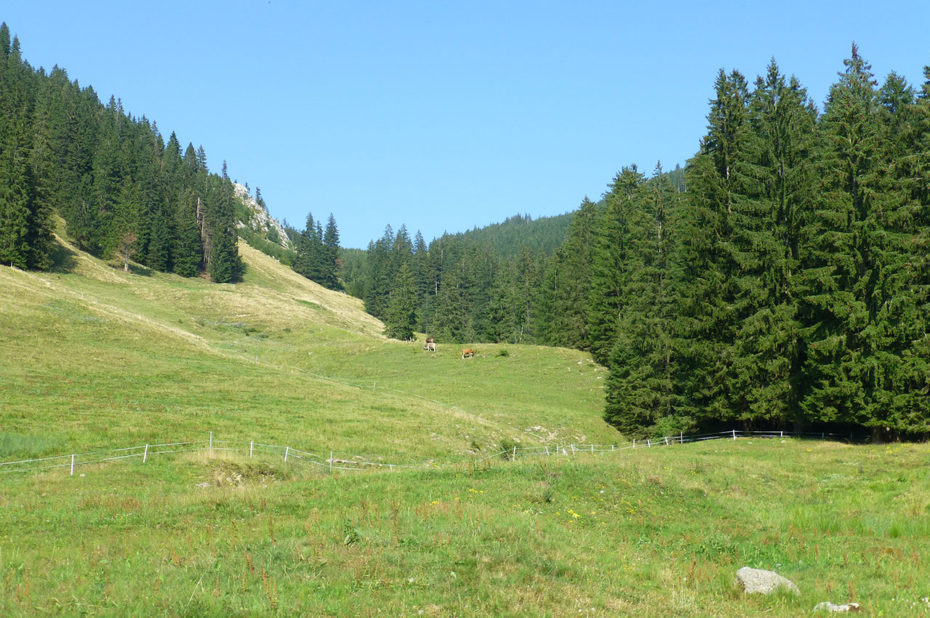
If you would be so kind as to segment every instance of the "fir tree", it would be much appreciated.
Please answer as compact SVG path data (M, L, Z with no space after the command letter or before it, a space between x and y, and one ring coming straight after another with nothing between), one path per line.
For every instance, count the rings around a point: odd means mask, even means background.
M405 261L400 267L397 272L394 285L389 295L384 319L385 327L384 334L389 337L404 341L412 340L414 336L414 329L416 318L416 288L412 273Z
M339 250L339 234L335 219L332 213L330 213L322 239L323 271L323 279L320 283L329 289L336 290L341 289L339 274L340 269Z
M731 254L733 235L733 211L746 196L746 152L749 129L747 104L748 94L745 78L737 71L726 74L720 70L715 85L716 98L711 102L707 135L702 139L700 150L686 168L687 200L680 217L676 257L678 316L679 362L675 390L680 399L677 411L698 423L727 421L733 417L733 411L726 387L733 361L735 332L738 320L735 310L736 282Z
M629 271L627 262L628 222L635 200L644 181L643 177L634 165L623 169L614 179L609 191L605 196L606 210L598 221L595 244L591 259L591 288L588 302L589 344L592 355L597 362L607 366L611 349L615 343L617 323L623 307L623 282Z
M747 140L745 170L749 180L745 185L745 197L733 210L733 235L730 254L732 276L735 284L734 308L738 320L734 340L733 365L727 381L728 398L737 418L747 423L783 427L787 423L802 421L797 415L802 385L801 369L805 354L799 306L804 287L799 272L803 257L804 235L812 214L811 205L816 193L814 155L816 113L805 92L794 78L786 80L772 60L764 77L758 78L749 103L750 134Z
M542 342L552 345L586 349L589 341L588 330L588 297L591 285L591 256L593 251L596 222L596 208L593 202L585 198L573 217L565 244L555 252L545 275L538 306L537 329Z
M622 293L624 304L617 323L615 341L610 356L605 419L627 433L653 433L665 434L692 429L692 422L678 414L676 405L674 371L677 358L674 345L676 308L673 296L674 266L673 257L674 241L673 232L679 195L658 166L650 182L639 190L633 200L628 223L628 244Z

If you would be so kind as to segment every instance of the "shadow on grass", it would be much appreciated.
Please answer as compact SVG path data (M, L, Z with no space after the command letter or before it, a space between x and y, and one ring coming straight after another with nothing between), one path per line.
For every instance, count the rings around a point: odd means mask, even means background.
M56 241L50 255L52 263L50 268L50 272L62 274L69 273L73 271L77 264L76 253L59 242Z
M129 272L135 275L150 277L152 273L152 269L139 264L131 263L129 265ZM121 266L118 268L123 269L123 267Z

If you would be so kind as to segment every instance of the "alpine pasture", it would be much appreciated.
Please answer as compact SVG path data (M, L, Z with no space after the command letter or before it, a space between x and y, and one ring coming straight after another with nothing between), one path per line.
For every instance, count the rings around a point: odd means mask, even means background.
M604 370L581 351L530 346L475 344L476 358L461 360L461 346L443 345L434 353L381 336L382 324L364 313L359 300L319 287L241 242L246 275L239 285L218 284L101 262L61 241L67 254L61 272L37 273L0 267L0 463L147 444L216 440L243 445L254 441L323 454L417 467L342 473L283 461L279 453L198 451L89 465L25 471L0 468L0 614L7 615L685 615L802 615L821 601L858 601L870 615L930 614L930 470L927 444L853 446L821 441L739 439L560 457L527 457L512 461L493 456L503 445L608 444L625 440L602 420ZM733 586L734 571L744 565L778 571L799 585L801 596L746 597Z

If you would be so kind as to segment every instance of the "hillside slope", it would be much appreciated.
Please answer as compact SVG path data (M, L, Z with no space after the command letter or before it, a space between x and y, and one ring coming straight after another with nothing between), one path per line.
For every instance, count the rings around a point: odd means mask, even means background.
M217 436L270 441L287 439L296 446L398 458L457 457L472 449L490 447L505 439L536 443L549 440L610 442L618 437L601 419L603 372L581 352L516 346L482 346L476 359L462 362L457 351L441 344L438 354L426 354L418 344L392 342L381 336L382 324L364 312L358 299L322 288L240 241L246 273L242 284L222 285L137 268L128 274L63 242L69 252L67 273L39 273L0 267L0 331L4 361L0 366L0 459L30 457L125 443L201 438L212 430Z

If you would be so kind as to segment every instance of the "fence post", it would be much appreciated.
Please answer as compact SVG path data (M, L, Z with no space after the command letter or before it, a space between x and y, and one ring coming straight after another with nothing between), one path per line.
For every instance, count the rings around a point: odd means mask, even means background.
M783 430L781 430L780 433L780 438L783 438Z
M574 444L571 444L572 455L575 455L575 448Z
M595 453L594 452L594 446L592 443L591 448L591 454Z
M288 456L289 452L289 446L286 446L286 450L284 456L284 463L288 462L287 461Z
M73 454L72 453L71 458L70 474L72 477L74 473L75 459L75 455Z
M147 459L147 454L149 446L147 443L145 446L144 456L143 454L143 463L146 463Z
M615 445L613 444L611 444L611 452L614 452L615 448Z
M545 446L545 452L547 456L550 455L548 448L548 446Z
M735 440L736 440L736 433L734 428L732 431L732 439Z
M635 450L636 445L636 441L637 440L633 439L632 444L632 448L634 448Z
M212 457L212 449L213 437L213 433L214 432L210 431L209 436L209 446L208 451L210 456Z
M252 458L253 455L254 441L250 441L250 451L249 458Z
M516 450L517 450L516 446L513 447L512 460L516 461L515 460L516 456Z
M329 461L329 471L332 476L333 470L333 453L331 450Z
M667 436L665 438L664 436L665 445L668 446L669 444L669 440Z
M680 444L683 444L683 432L680 432Z

